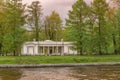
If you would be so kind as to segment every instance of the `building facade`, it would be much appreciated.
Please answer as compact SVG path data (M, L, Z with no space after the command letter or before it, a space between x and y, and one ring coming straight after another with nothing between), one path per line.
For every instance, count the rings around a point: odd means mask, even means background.
M77 51L73 50L72 47L73 46L71 42L66 42L60 41L62 42L57 42L49 40L44 40L46 41L37 41L39 42L35 41L27 42L23 44L22 51L21 50L23 56L24 55L64 55L73 54L77 54Z

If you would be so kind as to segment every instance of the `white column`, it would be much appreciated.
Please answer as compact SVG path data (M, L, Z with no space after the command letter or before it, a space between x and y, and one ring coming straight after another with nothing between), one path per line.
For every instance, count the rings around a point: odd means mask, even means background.
M24 45L23 48L23 54L22 52L23 55L28 54L29 50L28 52L28 47Z
M48 45L48 55L50 55L50 51L49 53L50 50Z
M43 47L41 45L40 50L40 55L44 54L43 53Z
M34 47L34 55L38 55L38 45L37 45L35 46Z
M45 48L43 45L43 53L41 54L45 55L45 50L44 52Z
M62 46L62 55L64 55L64 46Z
M56 46L57 50L57 55L58 53L58 46Z
M54 50L54 45L52 48L52 53L54 54L55 53Z
M42 52L42 47L40 45L39 49L39 53L41 56Z
M68 54L70 54L70 46L68 46Z

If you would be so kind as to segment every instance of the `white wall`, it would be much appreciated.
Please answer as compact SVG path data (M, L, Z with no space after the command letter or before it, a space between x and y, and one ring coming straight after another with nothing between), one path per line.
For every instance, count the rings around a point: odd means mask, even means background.
M77 54L77 51L73 50L72 51L70 47L72 46L70 45L65 45L64 48L64 54Z
M23 45L22 52L23 55L38 55L38 46L36 45Z
M22 55L39 55L39 52L38 52L38 44L36 44L31 42L31 43L25 44L23 45L23 48L22 48ZM63 51L63 54L67 54L68 55L68 54L77 54L77 51L74 50L71 50L71 48L70 48L72 45L66 44L66 45L64 45L64 51ZM42 45L42 46L45 46L45 45ZM50 44L48 46L50 46ZM51 46L53 46L52 44ZM46 44L47 45L47 44ZM55 45L56 46L56 45Z

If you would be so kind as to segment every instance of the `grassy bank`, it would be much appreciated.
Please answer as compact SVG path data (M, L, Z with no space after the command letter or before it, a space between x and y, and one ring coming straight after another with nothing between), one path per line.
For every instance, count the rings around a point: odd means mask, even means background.
M72 63L86 63L101 62L120 62L120 55L103 55L99 56L97 55L95 56L3 56L5 57L1 56L0 57L0 64L53 64L58 63L56 64L65 63L69 63L67 64Z

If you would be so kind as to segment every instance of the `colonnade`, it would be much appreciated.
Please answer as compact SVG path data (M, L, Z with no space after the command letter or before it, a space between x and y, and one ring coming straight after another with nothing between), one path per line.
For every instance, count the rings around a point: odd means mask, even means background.
M55 55L53 54L58 55L63 55L64 51L64 47L62 46L39 46L38 51L39 54L47 55L45 54L50 55Z

